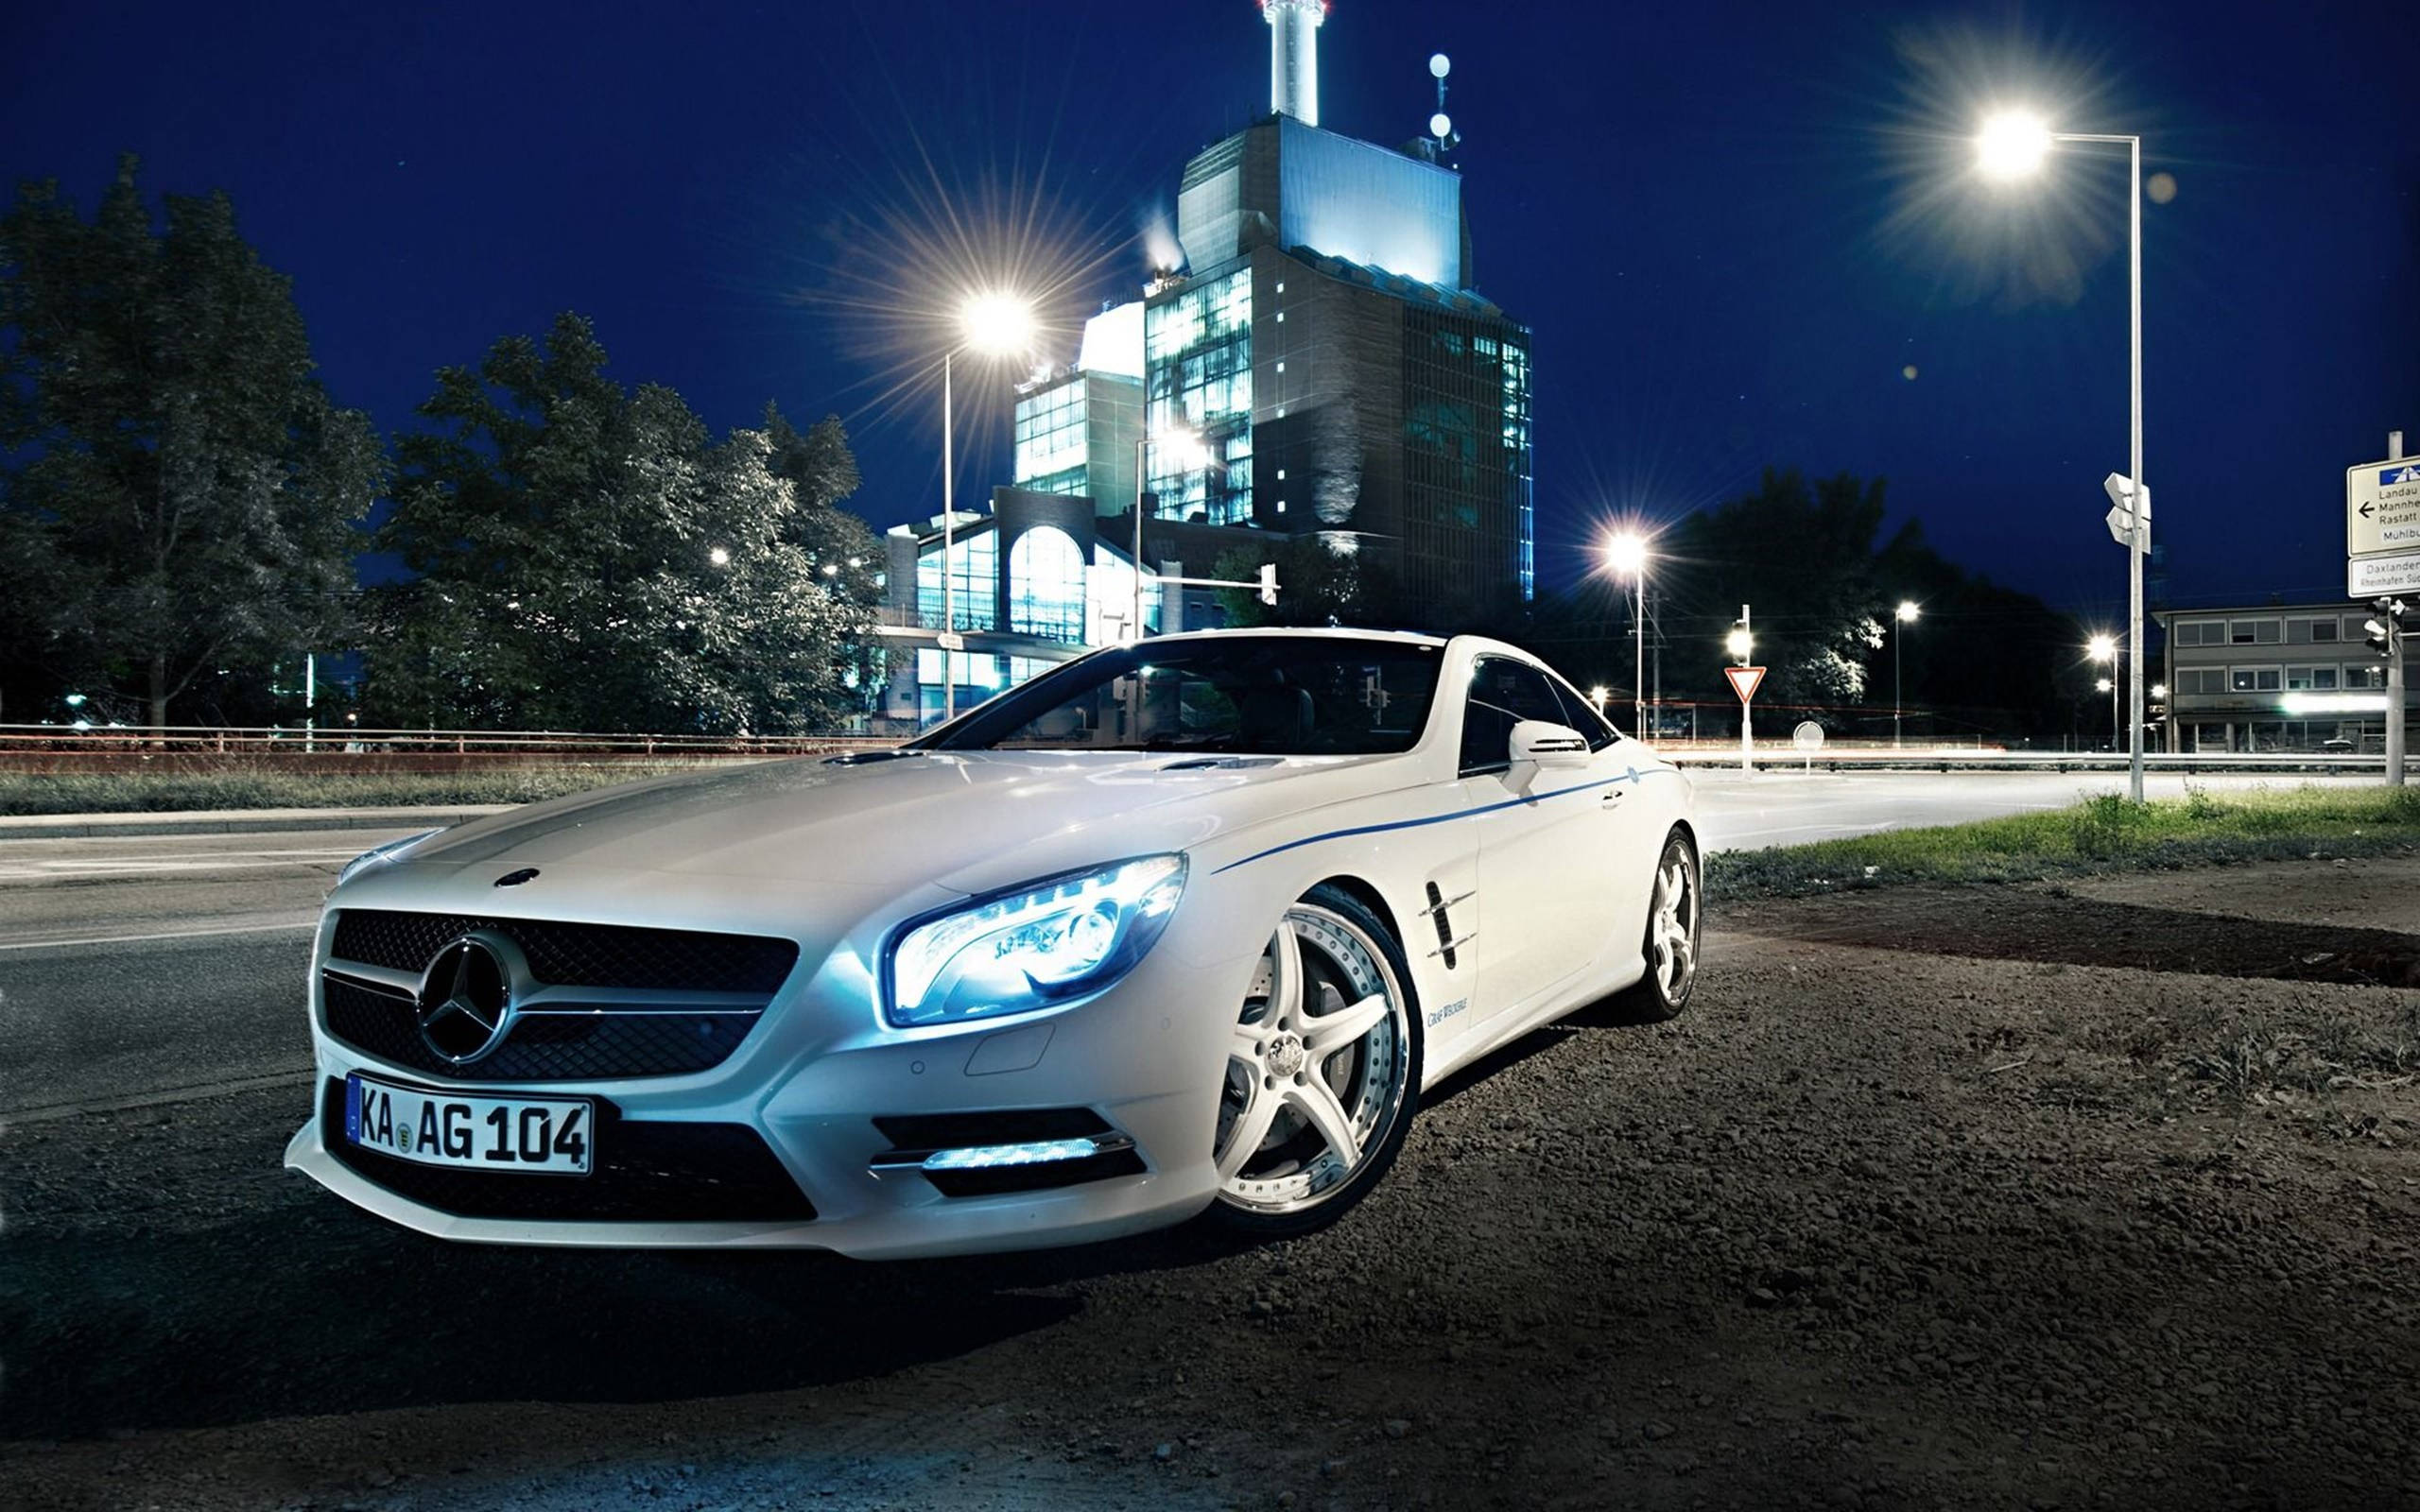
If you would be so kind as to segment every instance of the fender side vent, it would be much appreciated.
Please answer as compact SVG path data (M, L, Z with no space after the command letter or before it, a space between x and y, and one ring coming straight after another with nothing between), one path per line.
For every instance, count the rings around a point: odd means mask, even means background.
M1453 970L1457 966L1456 942L1452 934L1444 899L1437 884L1432 881L1426 884L1428 909L1437 936L1440 954L1446 969Z

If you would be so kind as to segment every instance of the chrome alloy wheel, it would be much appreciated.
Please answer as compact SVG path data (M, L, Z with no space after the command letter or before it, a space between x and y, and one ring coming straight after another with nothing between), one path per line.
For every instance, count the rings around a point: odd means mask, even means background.
M1276 1215L1315 1208L1340 1191L1388 1141L1403 1112L1411 1062L1407 998L1385 950L1358 922L1317 903L1304 901L1288 910L1264 954L1233 1034L1214 1146L1222 1203L1254 1213Z
M1699 890L1695 866L1685 846L1676 843L1667 847L1655 883L1649 925L1649 941L1652 954L1649 968L1654 973L1664 1003L1676 1005L1685 1002L1696 967L1700 919Z

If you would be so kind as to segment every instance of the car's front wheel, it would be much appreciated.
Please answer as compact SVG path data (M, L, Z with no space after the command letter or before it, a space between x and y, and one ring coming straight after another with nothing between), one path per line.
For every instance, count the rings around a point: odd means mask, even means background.
M1398 1154L1416 1104L1421 1077L1421 1026L1407 963L1391 931L1363 902L1341 889L1322 884L1287 911L1263 954L1231 1039L1213 1148L1221 1185L1210 1217L1223 1227L1263 1240L1306 1233L1331 1223L1374 1185Z

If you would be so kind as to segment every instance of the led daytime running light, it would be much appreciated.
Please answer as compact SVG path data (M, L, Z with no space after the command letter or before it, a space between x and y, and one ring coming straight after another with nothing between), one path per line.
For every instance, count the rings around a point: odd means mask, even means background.
M909 1025L1026 1011L1105 987L1135 963L1156 939L1183 889L1186 867L1179 854L1139 859L1042 883L1020 892L1003 895L914 927L898 939L891 955L890 1016L894 1023Z

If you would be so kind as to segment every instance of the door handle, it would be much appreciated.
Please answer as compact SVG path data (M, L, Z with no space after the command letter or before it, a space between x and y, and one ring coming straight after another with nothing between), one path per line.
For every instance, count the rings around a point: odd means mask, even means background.
M1603 795L1600 799L1600 808L1614 808L1625 796L1628 790L1624 788L1616 788Z

